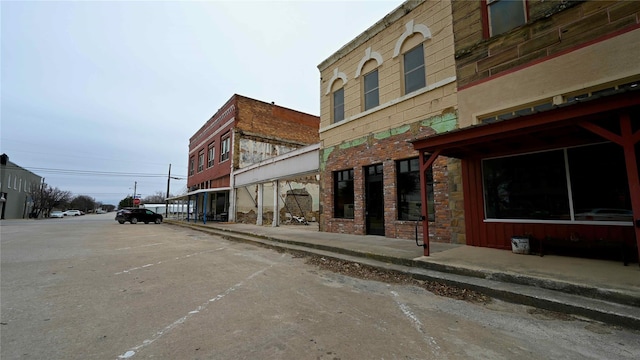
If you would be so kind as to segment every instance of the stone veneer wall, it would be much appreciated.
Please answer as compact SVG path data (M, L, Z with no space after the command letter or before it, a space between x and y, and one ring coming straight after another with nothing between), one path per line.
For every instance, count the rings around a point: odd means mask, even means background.
M486 38L480 1L465 1L457 0L452 3L452 8L458 85L462 87L466 85L564 51L631 26L640 24L640 1L582 1L570 0L528 1L529 17L527 24L500 35Z

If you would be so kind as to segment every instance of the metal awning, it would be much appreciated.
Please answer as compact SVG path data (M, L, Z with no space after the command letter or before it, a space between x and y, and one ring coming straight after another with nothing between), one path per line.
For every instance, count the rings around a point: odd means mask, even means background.
M213 193L218 192L229 191L232 189L229 187L219 187L221 188L200 189L185 193L185 194L180 195L172 197L166 199L167 201L180 200L184 200L190 197L191 196L206 193Z

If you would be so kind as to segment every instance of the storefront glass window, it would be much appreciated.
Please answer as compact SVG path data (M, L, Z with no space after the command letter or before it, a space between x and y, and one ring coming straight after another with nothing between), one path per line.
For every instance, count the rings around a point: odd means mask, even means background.
M632 217L629 192L623 154L621 148L615 144L608 143L483 160L482 168L486 219L525 219L548 220L602 221L631 221Z

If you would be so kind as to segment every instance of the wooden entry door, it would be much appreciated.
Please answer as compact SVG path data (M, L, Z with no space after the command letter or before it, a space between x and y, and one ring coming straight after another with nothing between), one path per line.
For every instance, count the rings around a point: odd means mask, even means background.
M365 211L366 233L369 235L385 235L384 216L384 199L383 176L383 168L382 163L365 167L365 192L366 206Z

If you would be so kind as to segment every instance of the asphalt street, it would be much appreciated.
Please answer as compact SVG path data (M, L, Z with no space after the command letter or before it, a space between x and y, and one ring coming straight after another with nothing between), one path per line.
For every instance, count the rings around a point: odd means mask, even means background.
M0 271L0 358L5 359L602 359L636 359L640 351L640 333L587 320L494 300L488 304L478 304L437 296L421 288L353 278L321 269L307 263L307 258L243 243L237 243L193 230L165 224L118 224L110 213L60 219L32 220L2 220L0 231L1 266Z

